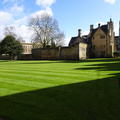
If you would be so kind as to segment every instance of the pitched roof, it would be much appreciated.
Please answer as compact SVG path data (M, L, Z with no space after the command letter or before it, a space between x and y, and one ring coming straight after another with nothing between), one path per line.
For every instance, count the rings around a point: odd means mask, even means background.
M109 32L108 25L103 25L100 27L103 32L107 34Z
M115 40L116 39L120 38L119 36L115 36Z
M90 34L80 37L76 36L78 37L72 37L69 43L69 46L72 46L81 42L86 43L91 43L91 39L95 33L99 28L99 27L94 29L89 33ZM100 26L100 28L105 34L108 34L109 31L108 26L107 24L105 25Z
M69 46L72 46L76 44L80 43L81 39L81 37L72 37L69 43Z
M69 46L71 46L81 43L87 43L88 37L86 34L85 36L79 37L72 37L69 43Z
M104 25L100 26L100 29L106 34L109 32L108 25ZM91 34L92 37L99 28L95 28L97 29L93 29L90 34Z

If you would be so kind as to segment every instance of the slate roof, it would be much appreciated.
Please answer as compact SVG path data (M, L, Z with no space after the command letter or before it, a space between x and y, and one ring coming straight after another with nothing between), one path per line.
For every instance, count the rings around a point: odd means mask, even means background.
M109 32L108 25L102 25L101 28L103 32L107 34Z
M79 44L81 40L81 37L72 37L69 43L69 46L72 46L76 44Z
M87 36L83 36L81 37L72 37L69 43L69 46L71 46L81 43L86 43L87 41Z
M74 46L72 45L79 44L81 42L86 43L90 43L90 41L92 37L99 28L95 28L97 29L94 29L87 35L80 37L76 36L78 37L72 37L69 43L69 46ZM101 28L100 29L106 34L109 32L108 25L103 25L99 27Z
M106 34L109 32L108 25L103 25L101 27L100 25L100 29ZM99 28L95 28L97 29L93 29L91 33L91 36L95 35L94 34Z
M119 39L119 36L115 36L115 39Z

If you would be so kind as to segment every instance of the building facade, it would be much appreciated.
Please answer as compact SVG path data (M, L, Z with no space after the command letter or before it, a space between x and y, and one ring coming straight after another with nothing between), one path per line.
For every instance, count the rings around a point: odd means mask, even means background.
M114 55L115 50L116 52L116 43L115 39L114 26L112 19L110 19L110 20L106 25L102 25L102 27L99 23L97 29L96 27L95 29L93 25L90 25L90 31L88 35L81 36L81 30L78 30L78 36L76 37L72 37L70 41L69 46L75 46L73 45L78 44L82 42L87 44L88 45L87 52L87 56L90 57L113 57Z
M81 35L81 29L78 30L78 34L76 37L72 37L69 43L68 47L49 48L38 48L31 43L22 43L24 49L24 53L22 54L31 54L32 58L33 59L37 60L44 59L42 60L47 59L45 60L54 59L75 60L79 60L94 57L94 58L101 57L114 57L114 52L119 51L120 51L120 35L119 36L115 36L114 29L114 24L111 18L110 21L106 23L108 24L102 25L98 24L98 27L96 28L95 29L93 25L90 25L90 30L88 35ZM36 45L39 46L39 44ZM120 33L120 29L119 32Z
M91 28L90 36L91 40L91 51L95 57L113 57L114 55L114 53L116 50L115 36L113 22L110 18L110 20L106 25L102 25L102 27L99 23L98 26L98 28L94 29L95 28Z
M117 51L120 52L120 20L119 23L119 36L115 36L116 46Z
M23 54L31 54L32 53L33 45L32 43L24 43L26 42L22 43L23 49Z
M120 36L115 36L116 45L116 49L119 53L120 51Z

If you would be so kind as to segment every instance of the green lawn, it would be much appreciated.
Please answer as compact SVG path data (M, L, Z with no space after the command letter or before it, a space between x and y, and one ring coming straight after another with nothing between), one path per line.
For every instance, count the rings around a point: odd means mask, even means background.
M92 60L80 61L0 61L0 116L8 118L8 120L120 120L120 63L120 59L90 59Z

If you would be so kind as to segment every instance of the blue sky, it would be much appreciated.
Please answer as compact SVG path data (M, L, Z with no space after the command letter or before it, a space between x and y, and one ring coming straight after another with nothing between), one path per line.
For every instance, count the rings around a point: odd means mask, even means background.
M46 13L46 12L52 16L58 21L60 29L65 33L65 38L66 42L65 43L67 44L71 37L77 35L77 31L80 27L81 28L83 34L87 34L89 32L89 28L90 24L94 24L96 27L99 22L103 24L106 24L109 19L112 18L114 22L115 30L116 34L118 34L118 24L120 17L120 0L0 0L0 19L1 17L0 21L0 34L1 38L5 36L3 31L4 27L8 25L17 27L16 28L16 33L28 42L30 41L32 32L28 29L27 23L30 16L37 15L35 14L40 15Z

